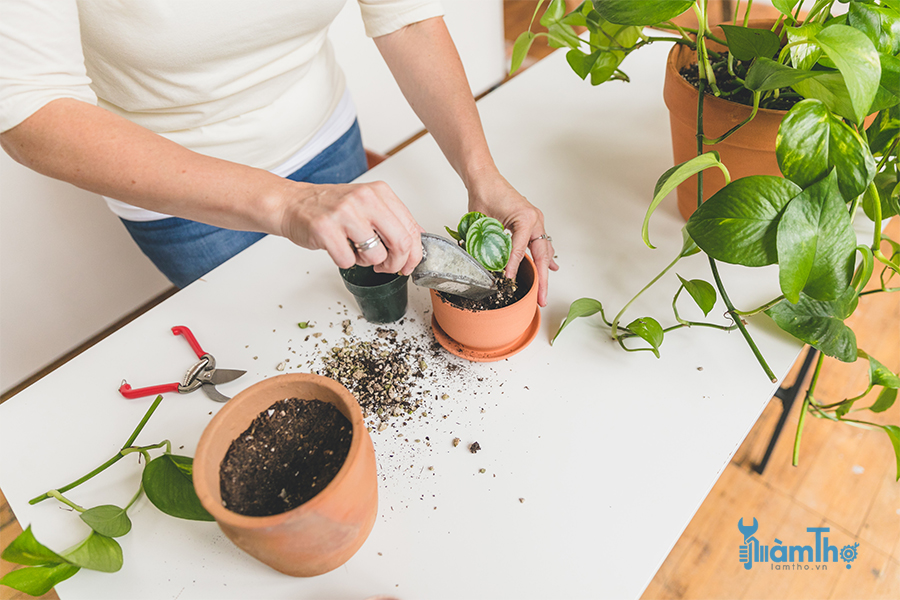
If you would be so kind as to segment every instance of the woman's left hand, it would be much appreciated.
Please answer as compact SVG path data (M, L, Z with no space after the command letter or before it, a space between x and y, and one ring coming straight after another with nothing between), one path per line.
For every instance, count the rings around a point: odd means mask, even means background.
M547 305L549 271L556 271L559 267L555 261L552 240L545 230L543 213L523 196L516 191L500 173L492 170L493 172L483 175L469 186L469 210L481 212L498 220L512 232L512 251L505 273L507 277L514 277L526 252L530 248L537 269L538 283L538 304L543 307Z

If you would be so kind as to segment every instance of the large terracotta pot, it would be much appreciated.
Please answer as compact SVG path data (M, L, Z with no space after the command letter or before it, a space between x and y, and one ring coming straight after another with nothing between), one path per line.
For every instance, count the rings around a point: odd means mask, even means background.
M775 153L775 142L778 129L786 111L759 109L753 120L722 143L704 147L705 151L717 151L729 171L732 180L752 175L768 175L781 176ZM674 44L668 56L664 85L664 99L669 110L674 159L674 164L681 164L697 155L696 121L697 117L698 90L680 75L680 69L696 62L696 54L686 46ZM708 138L718 137L746 119L752 111L752 107L726 100L707 94L704 100L704 132ZM677 187L677 200L680 213L687 219L697 207L697 176L693 176ZM704 173L704 202L725 185L724 175L717 169L706 169ZM772 29L773 21L750 22L751 27ZM714 50L721 50L721 46L710 42L709 47ZM714 28L715 35L724 37L720 28Z
M453 305L432 289L433 325L437 339L449 351L470 360L484 362L502 360L522 350L534 339L540 324L540 314L537 304L537 291L536 270L533 260L527 254L520 265L516 279L519 286L529 289L524 297L515 303L503 308L479 311L466 310Z
M337 381L317 375L297 373L281 375L264 380L244 390L227 403L211 421L201 436L194 461L194 485L201 503L212 515L228 538L247 553L280 572L294 576L314 576L333 570L348 561L368 537L377 516L377 476L373 444L364 423L359 405L351 393ZM345 462L332 481L317 495L302 505L284 513L263 517L240 515L222 506L220 487L220 465L232 441L248 428L257 415L276 402L287 398L316 399L331 403L350 421L352 429L351 445Z

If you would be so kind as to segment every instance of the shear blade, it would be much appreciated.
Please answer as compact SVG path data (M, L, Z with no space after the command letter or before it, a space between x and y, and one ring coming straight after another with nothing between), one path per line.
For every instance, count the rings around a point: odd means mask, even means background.
M243 370L227 369L215 369L209 378L209 382L215 385L227 383L236 379L247 372Z
M222 403L226 402L231 399L218 392L213 385L207 384L202 385L202 389L211 400Z

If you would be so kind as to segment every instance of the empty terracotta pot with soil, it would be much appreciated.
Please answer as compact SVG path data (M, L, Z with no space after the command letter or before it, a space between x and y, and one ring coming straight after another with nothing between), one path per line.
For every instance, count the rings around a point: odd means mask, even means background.
M527 290L521 298L509 306L487 310L473 310L460 307L438 292L431 290L433 313L432 325L437 339L444 348L457 355L474 361L483 362L502 360L524 349L534 338L540 326L540 313L537 303L537 291L536 270L533 260L526 254L519 267L516 279L517 286L523 290Z
M241 549L278 571L293 576L314 576L333 570L348 561L367 539L377 517L377 480L374 450L357 401L345 387L333 380L319 375L298 373L281 375L264 380L248 388L229 401L211 421L201 436L194 461L193 482L201 503L211 513L226 536ZM263 474L260 466L243 458L235 462L229 457L243 443L243 450L252 449L254 440L263 443L261 434L274 431L267 421L290 419L291 406L297 407L299 434L286 434L279 430L272 448L264 448L283 458L277 462L288 470L287 477L276 484L280 491L265 492L270 508L237 506L237 500L223 501L223 495L240 500L231 490L240 480L243 467L251 493L259 494L260 482L277 481L270 463ZM291 457L303 443L304 433L316 423L303 422L304 419L330 423L340 420L345 444L342 448L322 442L322 449L304 448L303 454L314 454L332 457L346 453L342 463L320 483L321 490L291 490L283 481L293 481L295 468L300 479L315 477L303 471L309 460L303 457ZM271 514L272 510L298 493L299 506ZM313 407L316 415L331 412L330 419L305 417ZM318 431L318 440L330 433Z

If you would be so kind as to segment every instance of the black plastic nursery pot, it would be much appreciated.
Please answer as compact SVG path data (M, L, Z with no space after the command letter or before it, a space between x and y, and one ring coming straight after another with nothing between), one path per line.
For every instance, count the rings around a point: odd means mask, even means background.
M348 269L339 269L345 285L355 298L364 318L368 321L374 323L388 323L396 321L405 315L407 304L407 286L409 277L390 273L376 273L373 267L354 266Z

